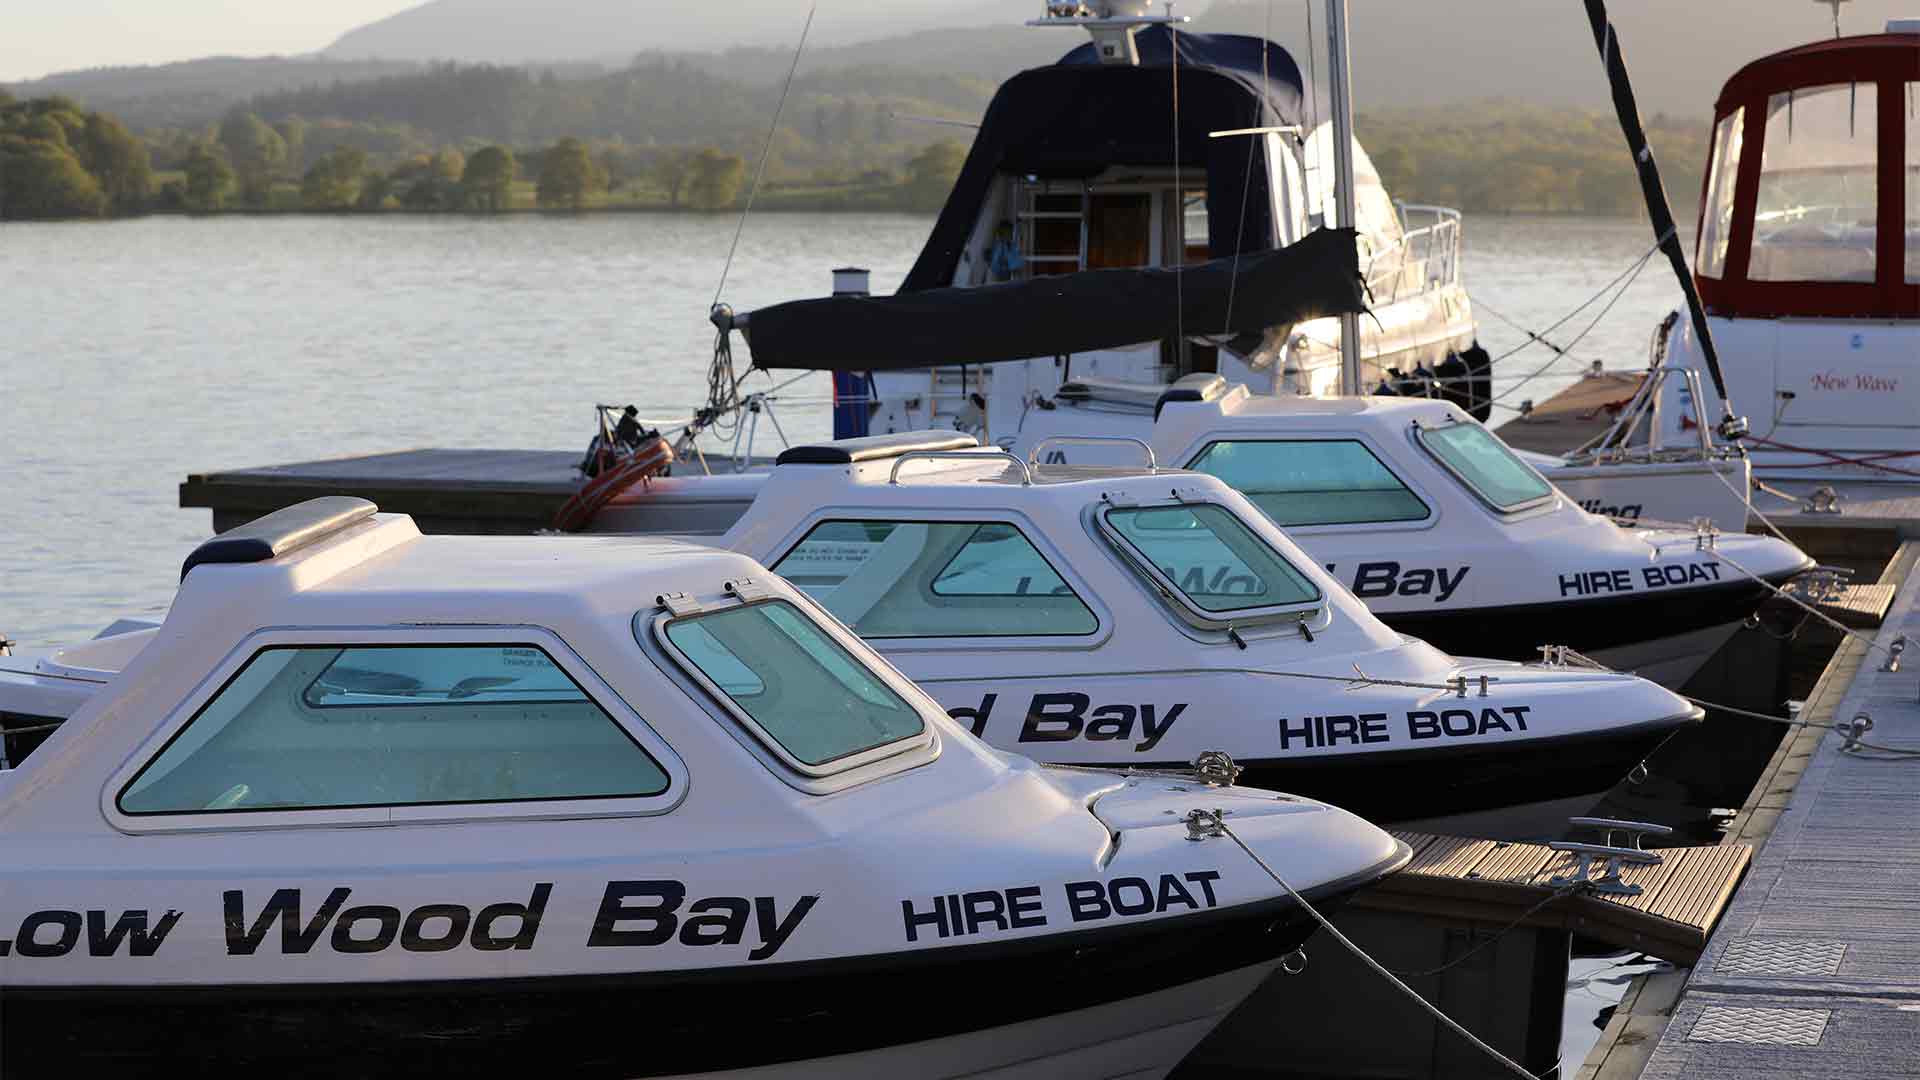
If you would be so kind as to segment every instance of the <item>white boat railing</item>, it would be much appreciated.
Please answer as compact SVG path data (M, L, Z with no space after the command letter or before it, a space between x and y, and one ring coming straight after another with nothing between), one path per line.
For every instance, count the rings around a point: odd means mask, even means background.
M1660 417L1665 381L1676 377L1684 383L1683 400L1696 404L1706 401L1697 369L1660 362L1652 367L1606 432L1566 455L1568 463L1578 465L1712 461L1738 456L1739 450L1715 444L1708 424L1693 423L1691 437L1683 436L1676 444L1666 441Z
M1461 212L1454 208L1395 201L1401 227L1401 238L1388 248L1368 253L1365 277L1373 304L1387 304L1459 283L1460 258Z

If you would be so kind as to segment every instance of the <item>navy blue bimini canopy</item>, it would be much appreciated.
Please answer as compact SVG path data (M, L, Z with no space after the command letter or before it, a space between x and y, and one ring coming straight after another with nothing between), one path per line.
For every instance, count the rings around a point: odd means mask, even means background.
M1004 174L1059 178L1090 178L1110 166L1171 167L1174 163L1174 78L1178 77L1179 165L1207 172L1211 258L1272 249L1278 242L1264 154L1254 154L1249 168L1250 137L1209 138L1213 131L1302 124L1302 75L1290 55L1278 45L1253 36L1176 33L1153 25L1135 37L1142 62L1137 66L1102 64L1091 42L1073 50L1055 65L1023 72L1003 84L988 108L966 162L926 244L900 291L920 291L952 285L958 260L997 177Z

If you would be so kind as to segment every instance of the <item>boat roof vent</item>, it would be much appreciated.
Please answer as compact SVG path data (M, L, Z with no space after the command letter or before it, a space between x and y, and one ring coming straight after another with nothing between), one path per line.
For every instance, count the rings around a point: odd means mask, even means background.
M951 451L977 449L981 444L975 436L948 430L923 430L867 436L788 448L777 457L775 465L843 465L896 458L909 453Z
M1096 402L1107 405L1152 410L1156 420L1163 406L1170 402L1195 402L1216 400L1225 394L1228 384L1222 376L1211 373L1192 373L1170 384L1128 382L1114 379L1084 378L1063 384L1056 393L1057 398L1071 402Z
M1225 394L1228 384L1224 377L1214 373L1193 373L1179 379L1160 395L1154 406L1154 414L1157 421L1166 404L1178 402L1204 402L1217 400Z
M182 579L197 566L211 564L242 564L268 561L313 544L374 516L379 509L372 501L348 496L323 496L272 512L246 524L219 534L204 542L189 555L182 567Z

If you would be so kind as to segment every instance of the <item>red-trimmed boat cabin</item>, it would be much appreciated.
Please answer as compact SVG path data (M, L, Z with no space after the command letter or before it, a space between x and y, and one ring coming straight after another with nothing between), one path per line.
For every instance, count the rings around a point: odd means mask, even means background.
M1696 279L1710 314L1736 318L1817 317L1910 319L1920 317L1920 19L1890 24L1889 33L1843 38L1794 48L1753 61L1728 80L1715 106L1715 122L1697 240Z

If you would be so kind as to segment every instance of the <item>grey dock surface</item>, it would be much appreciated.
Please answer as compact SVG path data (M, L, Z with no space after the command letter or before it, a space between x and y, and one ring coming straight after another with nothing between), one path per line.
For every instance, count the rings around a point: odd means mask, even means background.
M180 506L211 509L215 531L224 531L266 513L318 496L340 494L370 499L386 511L412 514L425 530L439 532L526 533L550 526L555 514L580 485L578 452L486 449L415 449L388 453L189 475L179 488Z
M385 512L409 514L424 532L466 534L526 534L552 528L557 511L581 488L580 454L563 451L430 448L189 475L179 488L180 507L211 509L214 532L225 531L262 515L320 495L348 495L372 500ZM678 493L655 495L650 518L670 521L675 532L723 532L744 504L722 506ZM737 471L732 457L709 454L703 459L676 462L674 475L723 474ZM746 464L755 468L772 464L767 458L753 458Z
M1864 713L1874 722L1866 741L1908 754L1844 750L1840 733L1808 727L1786 741L1743 814L1734 838L1763 840L1731 905L1678 997L1641 1076L1648 1078L1871 1078L1920 1075L1920 576L1914 572L1920 545L1905 543L1888 576L1898 581L1896 597L1875 641L1883 647L1902 635L1916 646L1895 671L1885 671L1887 652L1850 639L1828 670L1830 701L1811 712L1810 720L1845 723ZM1589 1076L1632 1075L1603 1068Z

